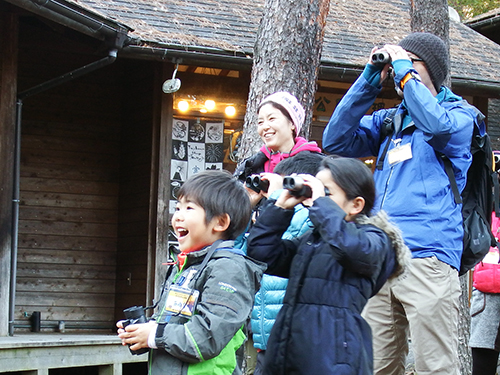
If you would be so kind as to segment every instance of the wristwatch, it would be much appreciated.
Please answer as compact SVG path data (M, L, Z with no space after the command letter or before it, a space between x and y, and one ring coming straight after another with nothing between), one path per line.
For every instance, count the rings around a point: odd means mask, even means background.
M411 79L415 79L420 82L421 82L421 78L420 78L419 74L413 71L410 71L402 78L400 82L400 87L402 91L403 89L405 84Z

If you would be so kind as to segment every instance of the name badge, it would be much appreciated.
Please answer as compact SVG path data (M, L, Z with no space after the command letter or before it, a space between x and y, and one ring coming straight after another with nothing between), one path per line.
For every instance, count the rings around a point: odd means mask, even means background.
M391 166L395 164L399 163L412 158L411 144L405 144L405 145L397 147L391 150L387 153L388 159L388 161Z
M182 315L187 317L191 317L194 313L195 308L199 294L198 290L191 289L181 288L175 285L172 285L167 296L165 307L165 310L173 315Z

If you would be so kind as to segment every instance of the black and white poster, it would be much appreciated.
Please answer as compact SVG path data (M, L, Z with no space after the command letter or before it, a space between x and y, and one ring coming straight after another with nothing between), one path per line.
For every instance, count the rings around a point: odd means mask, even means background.
M224 122L212 122L200 121L199 119L187 120L173 118L172 141L172 146L170 182L170 198L169 211L172 215L175 211L175 206L177 198L177 193L186 179L204 170L222 170L224 158Z

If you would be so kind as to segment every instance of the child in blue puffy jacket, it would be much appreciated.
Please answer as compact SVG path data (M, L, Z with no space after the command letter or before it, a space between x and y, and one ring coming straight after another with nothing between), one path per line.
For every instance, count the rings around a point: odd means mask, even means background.
M251 316L251 328L254 346L257 350L257 363L254 371L254 375L258 375L262 374L264 359L271 330L274 324L277 315L282 306L283 300L288 283L288 279L272 275L264 274L261 283L261 287L255 296L255 301ZM267 173L262 173L262 178L272 180L268 191L270 199L277 198L282 190L282 178L288 175L302 173L315 175L318 171L322 160L324 156L318 153L303 152L284 160L277 164L273 174ZM300 236L313 227L309 219L309 212L307 208L300 204L294 207L294 213L289 226L281 238L288 239L292 239Z

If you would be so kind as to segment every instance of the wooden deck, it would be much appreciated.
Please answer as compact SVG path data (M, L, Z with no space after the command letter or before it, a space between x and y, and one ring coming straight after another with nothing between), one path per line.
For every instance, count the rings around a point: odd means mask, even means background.
M49 369L91 366L98 366L100 375L122 375L122 363L143 362L147 361L147 355L131 355L127 347L122 346L120 339L115 335L93 334L30 333L28 334L18 334L11 337L0 337L0 373L18 371L28 375L48 375Z

